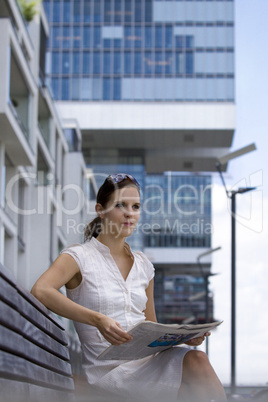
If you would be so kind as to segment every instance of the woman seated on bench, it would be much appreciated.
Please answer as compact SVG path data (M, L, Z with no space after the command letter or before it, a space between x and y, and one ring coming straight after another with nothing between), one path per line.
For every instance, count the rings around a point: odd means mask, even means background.
M111 360L97 360L97 356L110 344L117 345L127 342L131 342L132 338L127 332L132 326L143 320L156 321L153 294L154 267L142 252L132 252L125 239L132 234L138 221L140 213L140 186L133 176L125 174L115 174L107 177L97 195L96 211L98 216L85 228L85 243L73 245L63 250L60 255L46 272L41 276L33 287L32 292L43 304L56 313L74 321L81 343L83 355L83 365L91 391L105 401L110 399L128 401L185 401L193 402L226 401L225 392L205 353L186 346L174 347L164 352L133 361ZM195 346L200 345L208 334L190 341L186 345ZM65 284L67 297L57 291Z

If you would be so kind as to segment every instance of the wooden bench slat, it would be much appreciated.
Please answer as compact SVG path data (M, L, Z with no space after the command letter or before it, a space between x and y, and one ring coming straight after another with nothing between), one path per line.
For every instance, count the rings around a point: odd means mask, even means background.
M51 388L73 391L74 387L73 379L51 371L47 369L41 367L20 357L16 356L4 351L0 351L0 377L5 378L14 379L22 381L34 383L39 385L48 386Z
M22 285L17 284L14 276L13 273L0 263L0 276L10 283L18 292L21 295L25 298L32 304L42 313L48 318L56 324L60 328L64 330L64 329L56 315L49 310L38 300L28 291L21 286Z
M21 335L15 332L0 325L0 349L8 351L18 356L23 357L27 360L46 368L50 369L52 371L58 372L64 375L71 376L71 365L52 354L42 349L36 345L32 343Z
M61 323L58 317L52 312L48 309L37 299L29 292L22 287L22 286L17 284L16 287L19 294L23 297L38 310L62 330L64 330L64 328Z
M61 342L64 345L68 345L68 338L65 332L57 326L49 319L45 316L31 304L23 297L19 295L17 291L10 283L5 281L1 276L0 279L0 286L1 290L0 295L0 300L2 300L9 304L22 314L21 315L25 317L31 322L38 327L49 334L54 338Z
M23 323L23 318L17 310L4 302L0 299L0 324L14 329L15 330L20 331L22 327Z
M21 316L20 313L4 302L0 301L0 324L13 330L19 333L32 342L53 354L61 358L66 361L69 361L69 351L67 347L63 345L53 338L28 321L26 318Z
M14 274L8 269L3 265L0 262L0 275L4 277L7 280L14 286L16 286L16 280Z
M8 282L2 277L0 275L0 290L1 288L0 296L0 300L2 300L9 304L16 309L18 309L17 308L19 301L19 296L16 289Z
M26 318L35 325L41 329L46 332L59 341L64 345L68 345L68 338L65 332L58 327L53 324L48 318L43 315L33 306L29 303L24 298L20 298L20 305L18 306L18 310L22 316Z
M41 330L25 319L23 317L23 323L22 330L25 337L31 341L42 347L46 350L56 355L66 361L69 361L69 351L67 346L63 345L53 338L47 334L41 331Z

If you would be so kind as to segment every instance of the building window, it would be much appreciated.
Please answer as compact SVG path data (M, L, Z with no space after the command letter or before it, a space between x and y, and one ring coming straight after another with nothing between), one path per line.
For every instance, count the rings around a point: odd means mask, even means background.
M94 52L93 59L93 74L100 74L100 53L98 52Z
M121 82L120 78L114 78L113 85L114 83L113 90L113 99L116 100L120 100L121 98Z
M69 152L80 152L81 150L81 142L78 137L76 130L72 128L67 128L69 129L64 129L64 135L68 144L69 150Z
M71 5L70 0L65 0L63 3L63 18L66 23L71 21Z
M132 61L131 52L125 52L124 55L124 73L127 75L132 73Z
M83 29L83 46L84 50L86 48L90 48L90 27L88 26L84 26Z
M104 78L103 81L103 99L106 100L111 100L111 79L107 78Z
M99 26L95 26L93 29L93 44L94 48L98 48L98 50L101 46L101 28Z
M141 52L135 52L134 57L134 72L136 75L140 75L142 72L142 57Z
M101 2L98 0L94 0L94 22L101 22Z
M68 100L69 98L69 78L63 78L62 81L62 99L64 100Z
M114 66L113 70L114 74L120 74L121 72L121 53L119 52L114 52Z
M82 70L83 74L90 74L90 52L83 52L82 56L83 58L82 60L83 66Z
M104 74L108 74L108 76L111 72L111 53L109 52L104 52L103 55L103 72Z
M92 21L91 16L91 0L84 0L83 18L84 22L90 22Z
M78 52L73 52L73 68L72 70L73 74L79 74L80 70L80 53Z

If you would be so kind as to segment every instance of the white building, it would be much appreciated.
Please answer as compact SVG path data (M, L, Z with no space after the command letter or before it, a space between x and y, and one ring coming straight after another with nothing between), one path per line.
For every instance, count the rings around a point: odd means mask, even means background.
M30 289L37 277L47 269L63 247L72 242L83 241L83 231L66 230L72 219L72 227L89 220L85 214L89 211L88 200L76 192L78 187L83 194L85 177L87 173L81 151L81 134L76 122L72 121L61 122L49 90L44 83L45 59L45 46L49 31L48 24L42 4L38 6L38 12L30 23L26 24L16 0L3 0L0 4L0 30L1 34L0 53L0 174L0 261L14 273L19 283ZM67 141L64 134L64 124L73 130L72 137L75 145Z

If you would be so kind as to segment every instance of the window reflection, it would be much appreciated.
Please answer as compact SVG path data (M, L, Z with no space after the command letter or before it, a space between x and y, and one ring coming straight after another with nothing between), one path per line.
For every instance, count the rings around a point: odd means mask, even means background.
M152 59L152 52L145 52L144 59L144 70L145 74L151 75L153 70L152 68L153 64Z
M80 26L74 26L73 33L73 47L76 48L80 48L81 46L81 30Z
M63 52L62 55L62 74L68 74L70 71L70 56L69 52Z
M124 43L125 48L129 48L133 47L133 42L132 27L130 26L125 26L124 35L125 40Z
M68 49L70 48L70 42L71 44L70 39L71 39L70 36L70 27L66 26L63 27L63 31L62 44L63 48Z

